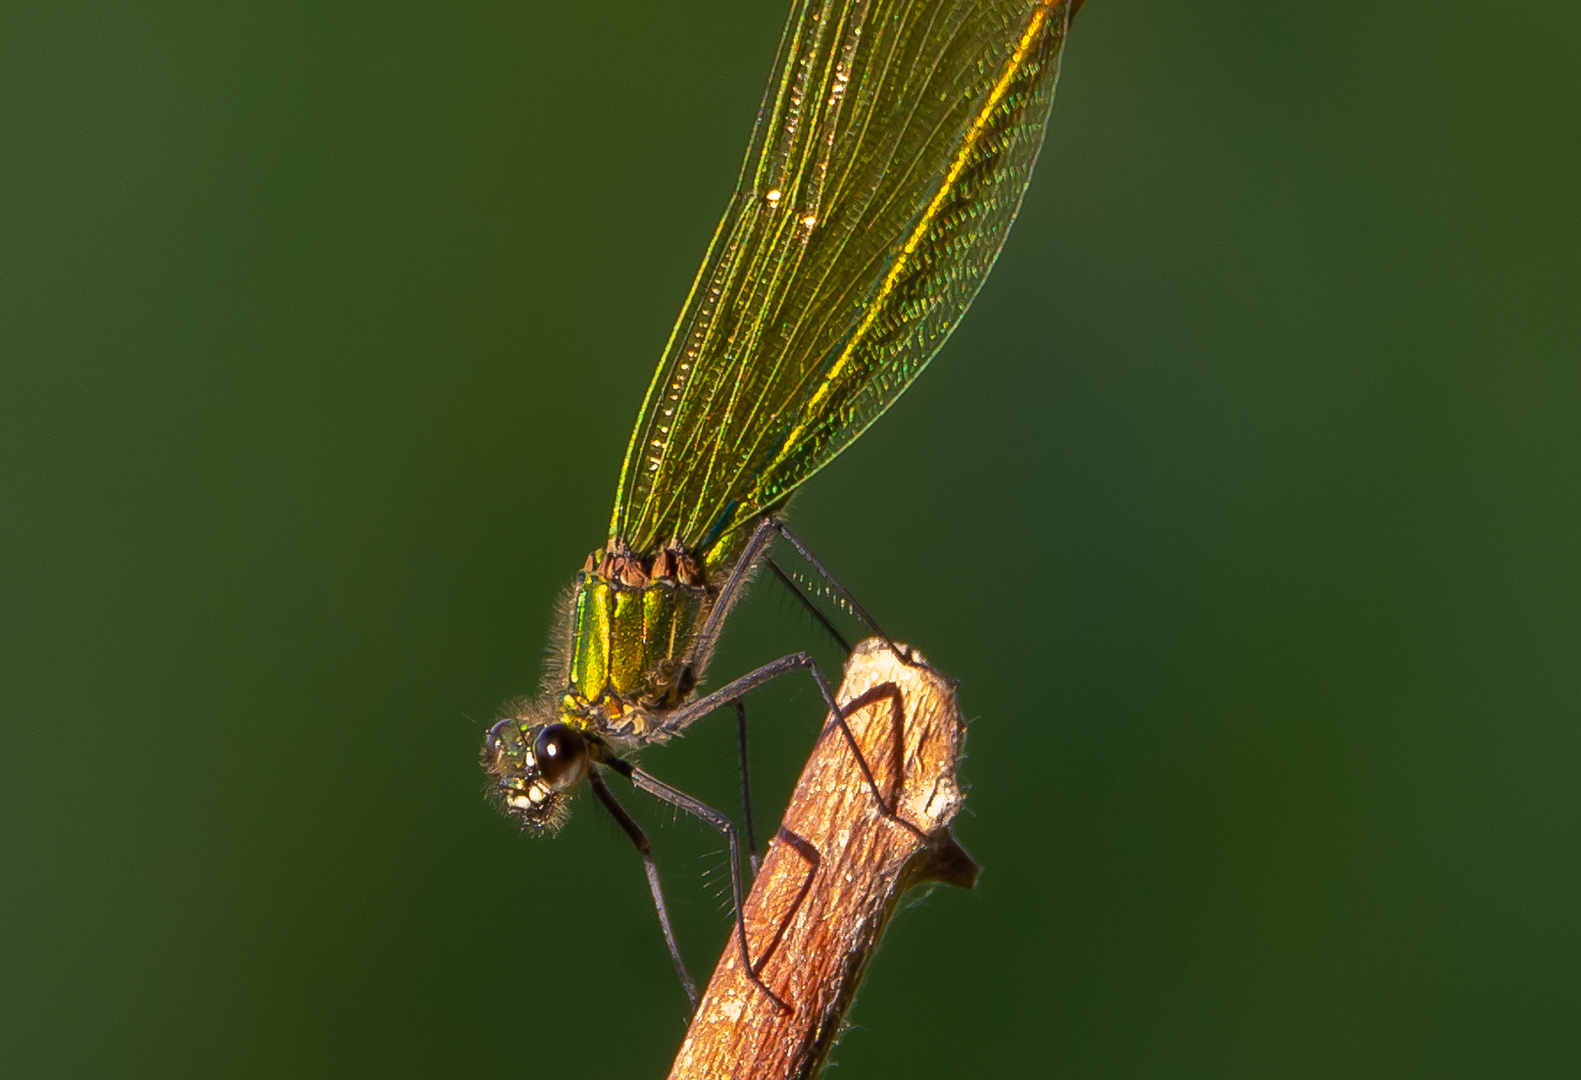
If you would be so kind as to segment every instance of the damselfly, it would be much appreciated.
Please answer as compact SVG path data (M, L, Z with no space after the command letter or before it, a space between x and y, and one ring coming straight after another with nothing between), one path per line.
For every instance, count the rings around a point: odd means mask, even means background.
M633 765L621 755L671 737L720 707L735 707L745 781L745 694L783 673L808 671L837 723L844 723L828 681L807 653L793 653L699 697L697 688L724 622L755 568L766 565L806 598L769 552L777 537L792 545L858 615L878 628L779 517L792 493L876 420L927 364L957 325L994 263L1020 205L1042 143L1066 32L1080 0L796 0L738 183L648 390L624 459L606 543L588 557L560 612L560 651L540 700L519 704L487 733L483 755L494 799L528 831L551 832L564 823L572 790L586 782L642 853L655 906L679 976L694 1005L698 995L676 944L647 837L615 798L602 774L607 770L710 824L728 838L738 945L746 953L739 838L730 818ZM745 822L749 850L754 849L748 795Z

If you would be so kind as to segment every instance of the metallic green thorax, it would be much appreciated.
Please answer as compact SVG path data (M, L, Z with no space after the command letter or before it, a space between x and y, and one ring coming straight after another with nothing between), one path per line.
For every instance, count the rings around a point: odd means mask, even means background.
M705 601L706 589L685 586L674 580L653 581L635 588L585 572L578 576L573 607L573 657L568 693L593 705L613 698L654 708L674 707L681 659L697 630L697 616Z
M567 719L611 737L644 740L656 736L656 715L674 709L697 684L698 639L719 591L704 579L708 570L685 553L667 549L648 559L617 546L613 551L594 553L576 579L568 606L569 668L560 712Z

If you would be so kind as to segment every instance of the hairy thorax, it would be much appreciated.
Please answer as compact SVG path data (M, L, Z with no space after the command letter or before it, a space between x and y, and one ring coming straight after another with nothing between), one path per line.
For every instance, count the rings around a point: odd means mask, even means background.
M568 668L560 711L612 739L642 741L657 737L659 717L681 704L697 684L696 659L691 655L716 593L706 582L703 569L685 552L666 549L646 560L620 545L592 553L575 581L566 611L569 624Z

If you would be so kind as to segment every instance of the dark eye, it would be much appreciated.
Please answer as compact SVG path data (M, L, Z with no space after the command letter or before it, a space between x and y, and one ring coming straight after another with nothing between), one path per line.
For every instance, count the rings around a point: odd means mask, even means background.
M552 790L563 791L580 782L585 776L589 761L586 738L576 729L564 724L557 723L546 726L536 737L533 748L535 760L542 779Z

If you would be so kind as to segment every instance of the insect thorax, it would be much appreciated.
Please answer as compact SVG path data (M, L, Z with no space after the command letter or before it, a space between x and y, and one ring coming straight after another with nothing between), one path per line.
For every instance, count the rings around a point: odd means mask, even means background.
M621 546L607 552L594 552L576 579L569 602L569 668L562 713L576 716L606 736L641 741L654 736L657 719L682 702L697 684L692 652L715 595L695 562L684 553L666 550L646 561Z

